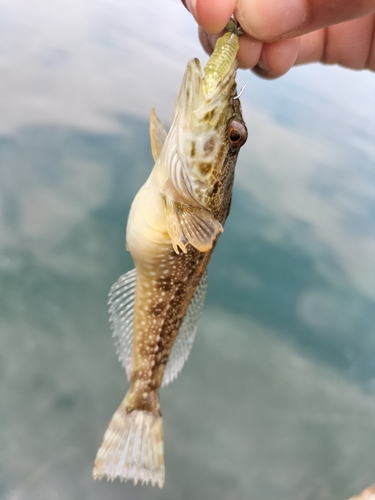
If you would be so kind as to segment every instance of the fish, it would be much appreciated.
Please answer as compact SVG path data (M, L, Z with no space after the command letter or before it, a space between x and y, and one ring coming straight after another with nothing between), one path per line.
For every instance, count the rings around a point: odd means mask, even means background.
M93 472L94 479L125 480L163 486L165 477L163 424L158 393L160 387L169 384L180 372L189 355L202 311L207 287L207 265L230 210L234 172L238 154L248 135L236 89L235 79L237 68L236 55L239 45L237 33L232 29L219 38L202 74L201 62L195 58L188 63L176 102L171 126L168 133L152 109L150 123L151 149L155 164L147 180L135 197L129 213L126 234L126 244L136 268L121 276L112 287L109 296L109 314L119 360L125 369L131 386L111 419L96 457Z

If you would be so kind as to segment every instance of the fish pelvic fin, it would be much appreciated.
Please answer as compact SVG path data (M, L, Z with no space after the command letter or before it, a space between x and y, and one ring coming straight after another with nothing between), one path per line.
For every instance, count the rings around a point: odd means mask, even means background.
M179 249L187 253L186 245L189 243L200 252L206 252L211 249L217 237L223 230L222 225L214 217L210 212L202 208L192 206L175 201L168 196L165 196L165 210L167 227L171 240L174 251L179 255Z
M93 479L101 479L105 477L112 482L116 477L122 481L133 480L135 485L139 480L143 485L150 482L153 486L157 484L162 489L165 477L164 456L163 450L164 446L162 417L159 408L153 411L135 410L128 413L125 398L112 418L106 431L101 446L98 450L93 470Z

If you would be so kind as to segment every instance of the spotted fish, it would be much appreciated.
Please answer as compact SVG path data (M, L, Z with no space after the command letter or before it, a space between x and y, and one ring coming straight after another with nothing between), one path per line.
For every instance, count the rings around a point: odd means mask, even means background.
M124 399L111 420L96 458L93 473L95 479L103 478L140 481L163 487L165 474L163 445L163 426L158 394L159 387L169 383L177 376L188 356L193 342L206 293L207 281L206 267L229 212L235 166L239 150L247 138L247 131L242 118L240 103L236 95L235 77L237 68L235 57L238 49L238 38L235 32L229 32L219 39L202 75L199 59L192 59L188 64L176 103L171 127L168 133L152 110L150 125L151 147L155 165L148 179L133 201L128 220L126 242L135 264L135 269L120 277L111 289L109 302L110 320L120 361L125 369L131 385Z

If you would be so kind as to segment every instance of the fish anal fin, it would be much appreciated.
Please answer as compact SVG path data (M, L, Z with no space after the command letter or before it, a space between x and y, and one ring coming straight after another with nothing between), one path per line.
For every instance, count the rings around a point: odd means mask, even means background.
M135 410L128 413L125 398L113 416L104 435L103 441L97 453L93 470L93 479L100 479L104 477L112 481L117 477L122 481L133 480L135 484L139 481L143 484L149 483L163 487L165 474L163 446L163 425L162 418L159 408L153 411Z
M153 158L155 162L158 160L162 148L164 143L167 136L167 131L161 123L157 116L154 108L152 108L150 119L150 133L151 149Z
M178 335L175 341L168 359L165 370L162 382L162 386L167 385L175 379L182 369L190 354L197 330L198 323L201 316L207 290L207 271L205 271L196 289L188 308L183 321L180 327Z
M179 248L185 253L187 252L186 245L189 243L200 252L206 252L210 250L219 233L223 231L222 225L214 217L210 212L202 208L189 205L175 201L168 196L165 196L165 208L167 227L175 252L179 254Z
M133 322L134 304L136 281L136 270L133 269L120 277L112 286L110 291L108 304L109 308L109 317L119 361L125 369L128 378L130 381L131 371L132 352L133 342Z

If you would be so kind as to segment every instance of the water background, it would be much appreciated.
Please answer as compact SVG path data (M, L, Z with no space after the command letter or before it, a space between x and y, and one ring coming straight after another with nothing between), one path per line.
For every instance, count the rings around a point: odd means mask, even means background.
M153 167L148 138L148 116L153 105L162 121L168 126L186 63L191 57L207 58L198 44L195 23L177 0L138 1L110 0L0 0L0 498L8 500L195 499L216 500L344 500L375 481L375 74L314 65L297 68L277 81L267 82L241 70L238 75L239 86L251 78L241 101L250 136L238 162L231 214L209 267L209 291L204 314L190 359L176 382L161 392L165 434L166 482L164 489L91 481L93 460L110 417L124 395L127 385L112 342L106 312L107 293L113 281L133 266L123 244L129 204Z

